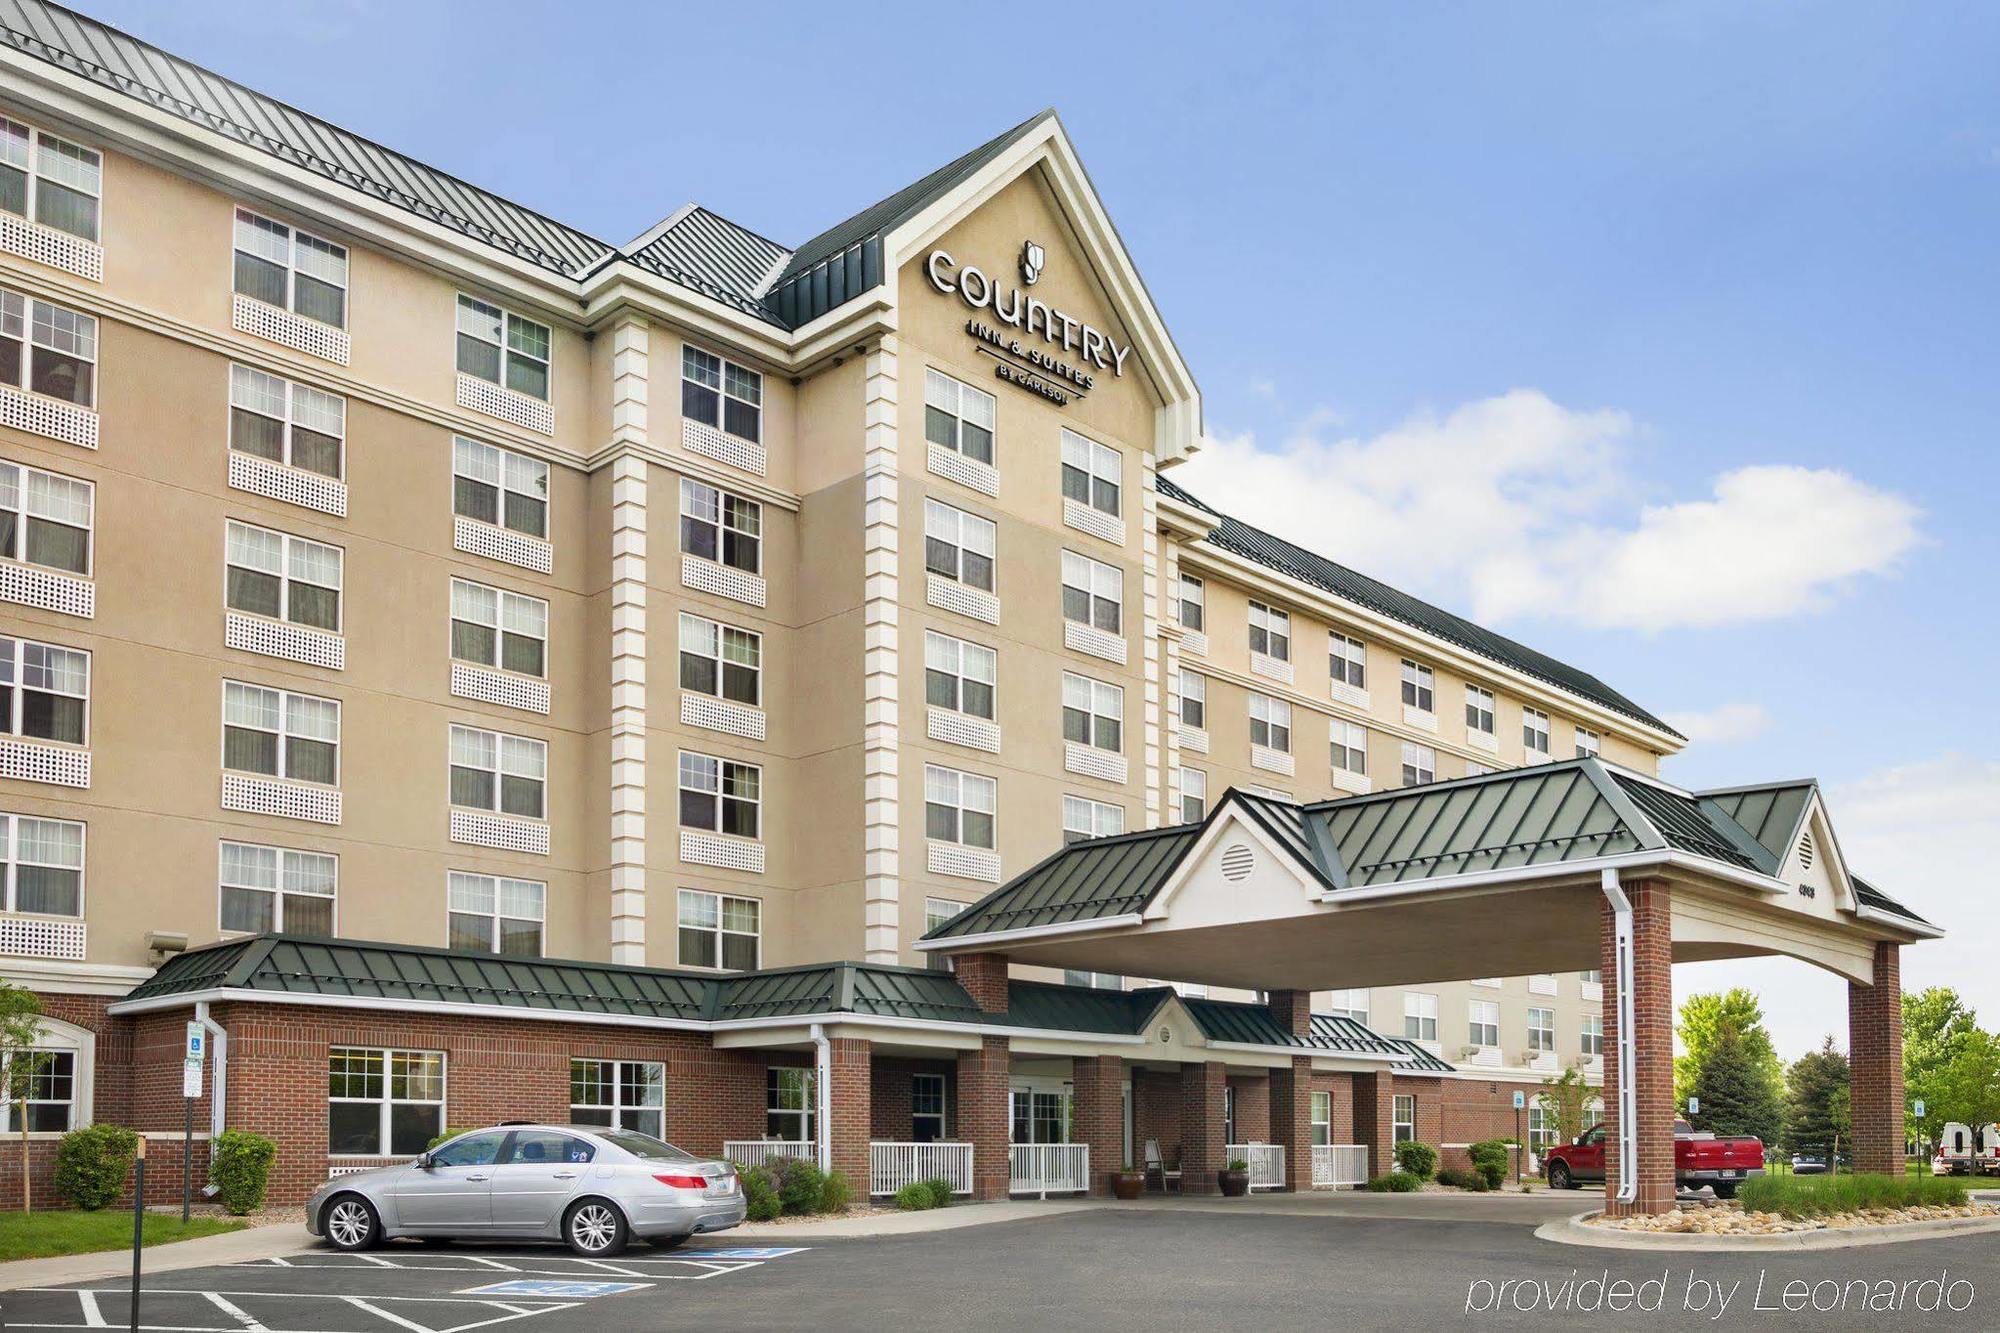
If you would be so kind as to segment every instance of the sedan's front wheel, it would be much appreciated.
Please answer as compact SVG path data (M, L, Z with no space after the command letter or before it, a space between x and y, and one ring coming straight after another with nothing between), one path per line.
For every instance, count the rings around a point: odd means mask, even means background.
M379 1243L381 1235L379 1219L372 1205L359 1195L347 1194L336 1197L328 1206L324 1215L322 1229L327 1239L335 1248L345 1251L358 1251L372 1248Z
M586 1257L600 1257L617 1254L627 1246L628 1228L624 1218L617 1208L601 1200L592 1199L580 1202L571 1209L565 1220L564 1236L573 1252Z

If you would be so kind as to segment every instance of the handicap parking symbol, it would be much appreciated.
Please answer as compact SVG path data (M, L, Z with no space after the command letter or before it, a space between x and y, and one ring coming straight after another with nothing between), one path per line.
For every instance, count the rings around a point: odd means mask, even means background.
M498 1282L461 1291L455 1294L563 1298L586 1298L617 1294L646 1289L652 1284L641 1282L597 1282L525 1279Z
M689 1259L705 1259L767 1260L803 1252L806 1247L735 1247L710 1249L689 1249L682 1252L682 1257Z

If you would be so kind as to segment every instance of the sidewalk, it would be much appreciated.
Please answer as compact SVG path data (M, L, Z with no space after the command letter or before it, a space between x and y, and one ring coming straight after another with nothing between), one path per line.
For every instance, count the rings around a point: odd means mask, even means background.
M750 1223L718 1236L721 1243L760 1244L771 1241L899 1236L1042 1218L1105 1207L1108 1200L1066 1199L1045 1201L1033 1200L957 1204L948 1208L907 1212L879 1212L861 1216L818 1219L784 1219L768 1223Z
M255 1261L300 1252L317 1243L299 1222L290 1222L250 1228L234 1232L153 1246L143 1250L143 1272L149 1274L199 1267ZM42 1259L26 1259L0 1264L0 1291L53 1286L111 1278L128 1278L131 1271L131 1250L122 1249Z

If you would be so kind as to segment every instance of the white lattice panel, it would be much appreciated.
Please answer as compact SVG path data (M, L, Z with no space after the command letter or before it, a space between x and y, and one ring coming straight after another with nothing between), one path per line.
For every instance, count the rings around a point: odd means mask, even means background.
M1497 737L1493 732L1479 731L1468 727L1466 740L1469 747L1483 750L1489 753L1497 753L1498 748Z
M684 863L704 865L762 874L765 868L765 849L761 843L743 839L727 838L695 831L682 830L680 834L680 858Z
M1128 780L1129 766L1125 756L1073 742L1065 742L1064 771L1123 785Z
M1063 521L1066 526L1121 546L1125 543L1125 526L1122 520L1065 496L1063 503Z
M98 244L56 229L6 213L0 213L0 250L56 268L91 281L101 281L103 274L103 248Z
M1368 690L1342 683L1333 683L1331 687L1331 697L1336 700L1365 711L1372 707L1371 695Z
M344 366L350 363L351 341L347 331L237 293L234 297L232 324L235 329Z
M930 739L998 754L1001 746L1001 730L995 722L944 709L932 707L927 710L927 734Z
M235 773L224 773L221 802L224 809L335 825L342 819L342 795L339 789Z
M547 715L551 706L551 688L548 681L455 661L451 665L450 693L454 696Z
M927 573L926 600L929 605L990 624L998 624L1000 616L1000 601L995 595L940 576L934 573Z
M334 670L343 670L345 665L345 640L341 635L230 611L226 614L225 643L226 647Z
M1372 782L1366 774L1359 774L1343 769L1332 769L1331 774L1332 785L1337 789L1353 794L1368 794L1372 789Z
M1252 673L1288 684L1295 683L1295 672L1293 666L1290 662L1274 658L1264 654L1253 652L1249 655Z
M1194 754L1207 755L1210 750L1209 735L1205 729L1182 725L1179 729L1179 743L1182 750Z
M928 446L927 463L928 469L932 474L968 487L991 497L997 497L999 486L999 475L996 468L931 442Z
M0 955L80 961L86 958L86 928L83 922L23 916L0 916Z
M1406 704L1403 709L1403 720L1407 725L1435 733L1438 728L1436 712L1421 710Z
M932 842L928 844L927 865L931 874L976 880L996 884L1001 881L1001 860L995 852L952 844Z
M1066 648L1123 665L1129 660L1125 638L1067 619L1064 623L1064 643Z
M82 447L94 449L98 447L99 419L96 412L73 404L0 385L0 425L43 436Z
M348 510L348 488L344 482L299 469L292 468L249 454L230 451L228 466L228 483L230 487L339 517L346 517Z
M684 692L681 696L680 719L682 725L722 732L751 740L761 741L766 738L767 724L766 715L762 710L702 695Z
M449 814L449 837L452 842L545 856L550 853L550 832L547 823L511 816L454 808Z
M760 607L767 605L767 585L765 579L696 556L683 555L681 562L681 580L684 587Z
M1209 651L1209 641L1205 631L1183 630L1182 645L1183 651L1205 657Z
M1295 759L1290 753L1255 744L1251 745L1251 764L1256 768L1289 776L1294 775L1296 771Z
M91 754L90 750L17 739L0 739L0 778L87 789L91 784Z
M546 574L553 571L553 545L545 540L460 516L454 516L454 548L459 551L511 564Z
M514 392L473 376L458 374L456 384L456 400L459 405L494 416L531 430L546 434L554 434L554 419L552 406L547 402Z
M765 475L767 468L767 452L762 445L733 436L700 422L683 417L682 444L685 449L746 472L761 476Z
M87 618L94 617L94 584L91 580L15 562L0 561L0 599L21 605Z

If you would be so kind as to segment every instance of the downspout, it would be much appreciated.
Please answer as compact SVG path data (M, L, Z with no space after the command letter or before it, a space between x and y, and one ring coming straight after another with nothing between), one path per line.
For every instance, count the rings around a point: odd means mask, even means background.
M1617 1001L1618 1117L1619 1186L1616 1201L1632 1203L1637 1197L1636 1036L1634 1029L1634 961L1632 905L1612 867L1602 871L1601 890L1614 910L1614 981Z
M822 1172L831 1171L830 1131L831 1127L830 1085L831 1062L830 1045L822 1023L815 1022L811 1025L810 1032L815 1049L815 1078L816 1164Z
M210 1119L211 1138L224 1132L226 1121L228 1035L225 1029L211 1018L207 1001L197 1001L195 1007L195 1021L201 1023L209 1035L213 1059Z

